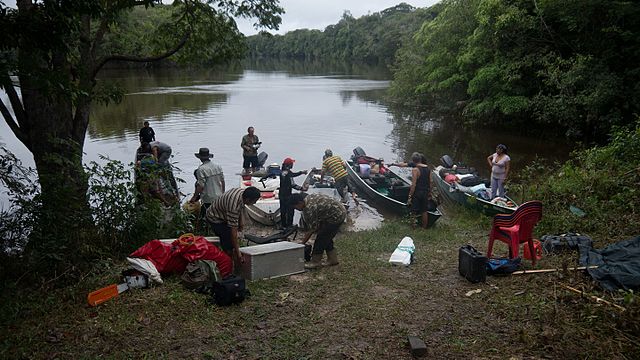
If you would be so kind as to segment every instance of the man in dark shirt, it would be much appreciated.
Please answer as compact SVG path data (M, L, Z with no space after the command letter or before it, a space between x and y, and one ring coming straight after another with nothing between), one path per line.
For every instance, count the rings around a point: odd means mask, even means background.
M292 188L301 191L306 190L301 186L296 184L293 178L304 174L308 174L306 170L298 172L292 170L295 160L288 157L283 161L281 169L279 194L280 206L281 225L284 229L293 225L294 208L289 203L292 192Z
M149 126L149 122L145 120L144 125L144 127L140 129L139 136L141 144L142 143L150 143L155 140L155 133L153 129Z

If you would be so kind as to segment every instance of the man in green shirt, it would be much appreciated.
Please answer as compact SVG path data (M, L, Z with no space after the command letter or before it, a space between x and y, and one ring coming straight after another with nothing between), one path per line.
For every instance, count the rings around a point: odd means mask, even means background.
M250 127L247 129L248 133L242 137L241 146L243 150L243 168L245 173L249 173L251 171L255 171L259 167L258 160L258 153L257 151L261 144L257 135L254 134L254 127Z
M319 194L314 194L296 193L291 196L290 203L292 207L302 212L303 219L309 228L309 231L301 243L305 244L315 232L317 233L312 252L312 260L304 265L306 269L314 269L322 266L322 260L323 252L327 252L327 265L338 265L338 261L337 254L333 240L337 234L341 225L346 221L347 212L343 204L339 201L325 195Z

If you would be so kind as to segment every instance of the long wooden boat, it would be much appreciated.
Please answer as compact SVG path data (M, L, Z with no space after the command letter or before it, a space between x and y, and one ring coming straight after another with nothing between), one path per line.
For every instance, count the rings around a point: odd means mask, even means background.
M280 204L278 196L278 191L280 184L279 177L269 177L265 178L261 176L255 176L251 175L241 175L240 180L240 187L243 188L253 186L260 189L261 197L254 205L246 206L247 215L253 220L261 224L269 226L276 226L280 221Z
M409 214L410 209L407 203L411 184L408 180L387 168L385 174L372 174L363 178L360 174L359 165L355 156L346 162L346 168L350 179L358 192L372 201L374 205L401 216ZM443 214L437 209L433 211L429 211L429 227L433 226ZM358 155L364 156L363 152Z
M145 198L162 198L171 204L162 203L166 207L170 207L177 204L179 205L180 199L180 193L173 172L173 165L164 166L157 164L151 153L142 153L137 150L135 154L133 177L138 192L137 201L140 205L144 203Z
M338 200L343 201L339 194L334 185L333 178L329 176L325 176L320 182L321 169L315 168L309 170L302 185L307 187L306 193L311 194L317 193L318 194L322 194Z
M438 166L433 170L431 175L433 183L437 186L440 195L443 200L449 203L459 204L471 209L479 211L486 215L491 216L498 214L509 214L514 212L518 206L511 198L507 197L503 200L493 201L482 198L475 192L482 191L491 191L487 188L481 189L463 186L457 183L449 184L442 178L440 174L443 169L448 172L455 173L457 170L444 168L443 166Z

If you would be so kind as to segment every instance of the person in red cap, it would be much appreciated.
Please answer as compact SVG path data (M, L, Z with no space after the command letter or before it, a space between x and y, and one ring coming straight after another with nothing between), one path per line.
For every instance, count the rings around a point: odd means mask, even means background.
M307 174L306 170L298 172L293 172L292 169L295 160L289 157L287 157L283 162L281 168L279 195L280 207L281 225L283 229L293 225L294 208L289 204L292 193L292 188L301 191L305 191L306 189L295 183L294 178L303 174Z

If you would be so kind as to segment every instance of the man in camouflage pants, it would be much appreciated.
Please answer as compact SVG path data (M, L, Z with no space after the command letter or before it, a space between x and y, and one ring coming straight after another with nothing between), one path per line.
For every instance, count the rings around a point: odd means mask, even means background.
M302 243L305 244L315 232L317 234L313 248L311 261L305 264L305 268L310 269L314 269L322 266L322 260L323 252L327 252L327 265L338 265L337 253L334 247L333 239L337 234L341 225L345 222L347 213L343 204L339 201L325 195L319 194L314 194L308 195L304 193L292 194L290 201L291 206L302 212L303 219L309 228L309 230Z

